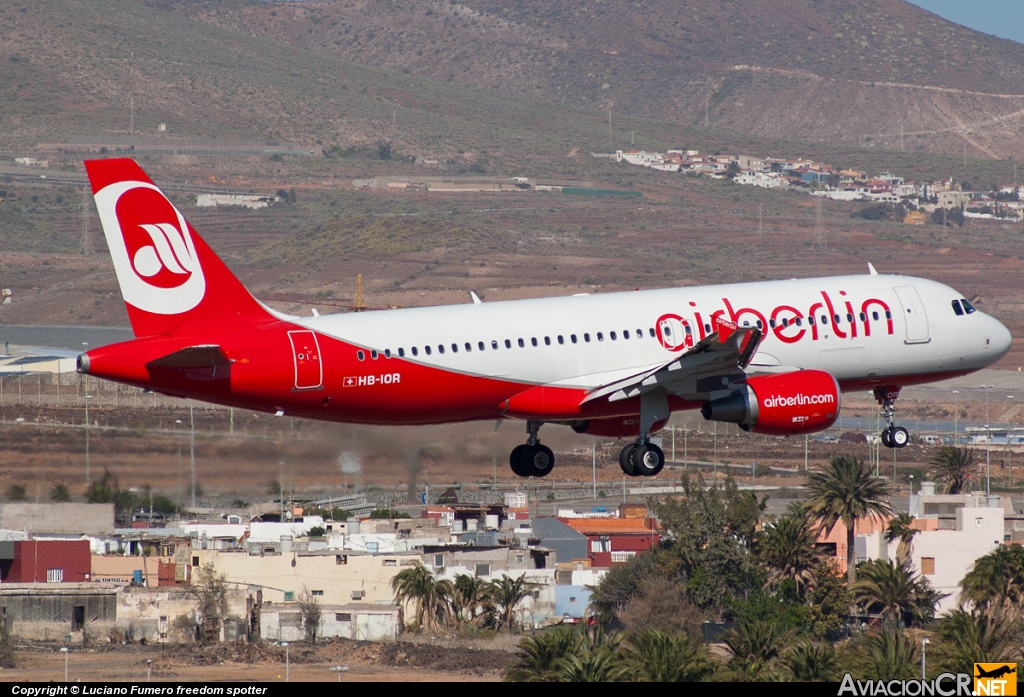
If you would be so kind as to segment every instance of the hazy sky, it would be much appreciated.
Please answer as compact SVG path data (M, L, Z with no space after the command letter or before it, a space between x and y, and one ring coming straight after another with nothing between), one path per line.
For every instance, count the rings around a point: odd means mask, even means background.
M988 34L1024 43L1024 0L927 0L907 0L910 2L954 22Z

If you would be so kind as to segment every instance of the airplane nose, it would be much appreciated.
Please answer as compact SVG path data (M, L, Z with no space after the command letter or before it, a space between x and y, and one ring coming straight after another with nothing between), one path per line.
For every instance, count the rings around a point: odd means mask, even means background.
M1000 322L994 318L990 318L992 325L990 329L991 334L992 348L995 349L1000 357L1004 356L1009 350L1012 344L1012 336L1008 329Z

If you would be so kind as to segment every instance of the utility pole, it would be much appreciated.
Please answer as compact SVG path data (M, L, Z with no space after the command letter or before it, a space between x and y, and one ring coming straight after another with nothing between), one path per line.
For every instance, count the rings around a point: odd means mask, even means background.
M900 117L900 150L904 152L904 122L902 114Z
M613 148L612 137L612 113L610 109L608 112L608 130L609 146Z
M81 217L81 227L80 250L83 256L87 256L91 255L91 247L89 237L89 200L88 196L83 195Z
M705 127L707 128L709 125L709 97L710 96L706 95L705 100Z
M134 134L134 99L133 94L130 98L130 121L129 134L132 135Z
M194 407L194 400L189 399L190 419L190 456L191 478L191 506L193 510L196 508L196 477L195 454L194 446L195 442Z
M631 150L634 146L635 136L635 132L632 128L631 131Z
M759 237L763 237L763 201L759 205L758 235Z
M822 200L818 196L816 203L816 230L815 235L812 241L812 249L827 249L827 245L823 223L822 204Z

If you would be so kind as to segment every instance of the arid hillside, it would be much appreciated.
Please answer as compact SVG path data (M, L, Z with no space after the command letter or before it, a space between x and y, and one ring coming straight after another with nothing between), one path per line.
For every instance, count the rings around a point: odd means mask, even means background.
M329 0L284 4L246 1L143 0L149 4L211 24L364 64L450 83L580 107L692 125L706 124L773 138L795 138L887 148L954 152L983 157L1024 156L1024 141L1018 136L1024 115L1024 45L986 35L952 23L901 0L754 0L746 2L711 0L554 0L540 4L491 0L392 2L385 0Z

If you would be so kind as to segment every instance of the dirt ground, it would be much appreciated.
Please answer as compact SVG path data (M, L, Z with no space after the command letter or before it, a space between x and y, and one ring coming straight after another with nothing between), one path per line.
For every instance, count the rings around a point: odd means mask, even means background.
M509 650L438 646L404 641L390 644L333 640L312 649L299 643L290 647L288 672L292 681L336 681L338 675L331 667L348 666L341 676L342 682L459 682L500 680L513 655ZM74 648L68 658L68 676L71 681L146 681L147 661L151 661L151 681L200 682L269 682L286 680L285 649L272 645L223 644L210 647L157 647L136 645L87 649ZM0 671L0 680L7 682L25 681L46 682L63 680L64 656L56 645L21 647L16 654L17 667ZM512 644L498 640L499 645Z

